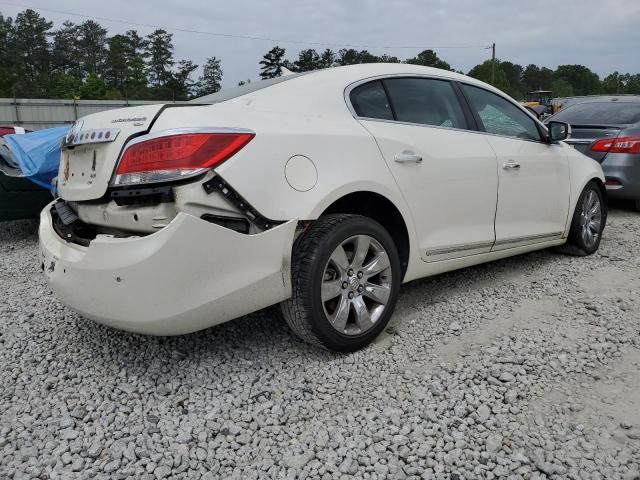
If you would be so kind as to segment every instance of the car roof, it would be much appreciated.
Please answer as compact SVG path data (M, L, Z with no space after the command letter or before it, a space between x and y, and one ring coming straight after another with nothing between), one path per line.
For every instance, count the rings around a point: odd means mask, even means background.
M599 96L578 103L605 103L609 102L630 103L636 103L640 102L640 95L634 95L632 94L626 95Z
M283 76L271 79L254 82L241 86L222 90L217 93L194 99L192 103L219 103L252 94L262 96L268 87L268 95L273 95L277 92L282 92L283 87L299 87L305 89L314 88L316 93L326 89L342 91L351 84L379 76L396 75L421 75L464 82L477 85L495 92L504 96L505 93L479 80L451 71L418 65L399 63L371 63L336 67Z
M369 77L381 75L396 75L409 74L428 75L460 80L464 79L476 80L461 74L452 71L418 65L401 63L367 63L328 68L309 72L309 78L331 77L343 79L346 82L351 83Z

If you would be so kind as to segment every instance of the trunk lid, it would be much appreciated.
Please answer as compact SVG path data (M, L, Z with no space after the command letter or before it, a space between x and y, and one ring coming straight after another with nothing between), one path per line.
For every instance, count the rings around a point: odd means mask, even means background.
M83 201L101 198L107 190L123 147L130 137L147 132L153 121L164 105L160 104L110 110L90 115L78 120L63 145L58 173L58 191L61 198L70 201Z
M607 152L597 152L591 151L590 147L592 143L600 139L607 138L614 138L618 136L622 130L621 126L611 125L598 126L596 125L573 125L572 123L571 128L572 132L570 137L564 141L582 153L601 163L603 162Z

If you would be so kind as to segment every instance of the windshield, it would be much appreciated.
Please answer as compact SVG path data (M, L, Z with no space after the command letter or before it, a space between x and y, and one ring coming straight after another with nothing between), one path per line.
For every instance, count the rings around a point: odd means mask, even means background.
M245 84L240 86L222 90L218 92L197 98L190 101L192 103L207 104L213 104L222 102L236 98L289 80L296 78L310 72L303 72L305 73L292 74Z
M626 125L640 122L640 102L609 102L593 102L583 103L571 106L561 111L553 117L553 120L560 121L576 125Z

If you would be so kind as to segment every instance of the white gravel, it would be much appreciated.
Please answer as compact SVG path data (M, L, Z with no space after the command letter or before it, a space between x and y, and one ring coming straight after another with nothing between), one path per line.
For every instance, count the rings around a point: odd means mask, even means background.
M622 208L612 212L600 253L588 258L566 257L545 251L416 282L403 287L396 314L387 331L369 349L350 355L337 355L307 346L291 335L274 308L197 334L174 338L144 337L110 330L78 317L56 301L39 271L34 223L16 222L0 226L0 478L85 479L252 478L478 478L639 479L640 470L640 214Z

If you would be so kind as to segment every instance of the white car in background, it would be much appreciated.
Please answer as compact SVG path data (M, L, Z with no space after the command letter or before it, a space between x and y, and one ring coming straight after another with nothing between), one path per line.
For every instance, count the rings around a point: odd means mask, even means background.
M181 335L215 325L280 302L288 324L303 340L335 350L352 351L369 343L382 331L393 313L401 284L415 279L531 251L566 244L572 253L591 254L597 250L606 219L604 178L600 165L562 142L570 130L565 123L544 126L504 93L475 79L443 70L403 64L371 64L336 68L259 82L198 99L198 104L145 106L97 113L77 122L64 144L58 180L59 198L41 213L40 239L43 270L61 301L83 316L116 328L153 335Z

